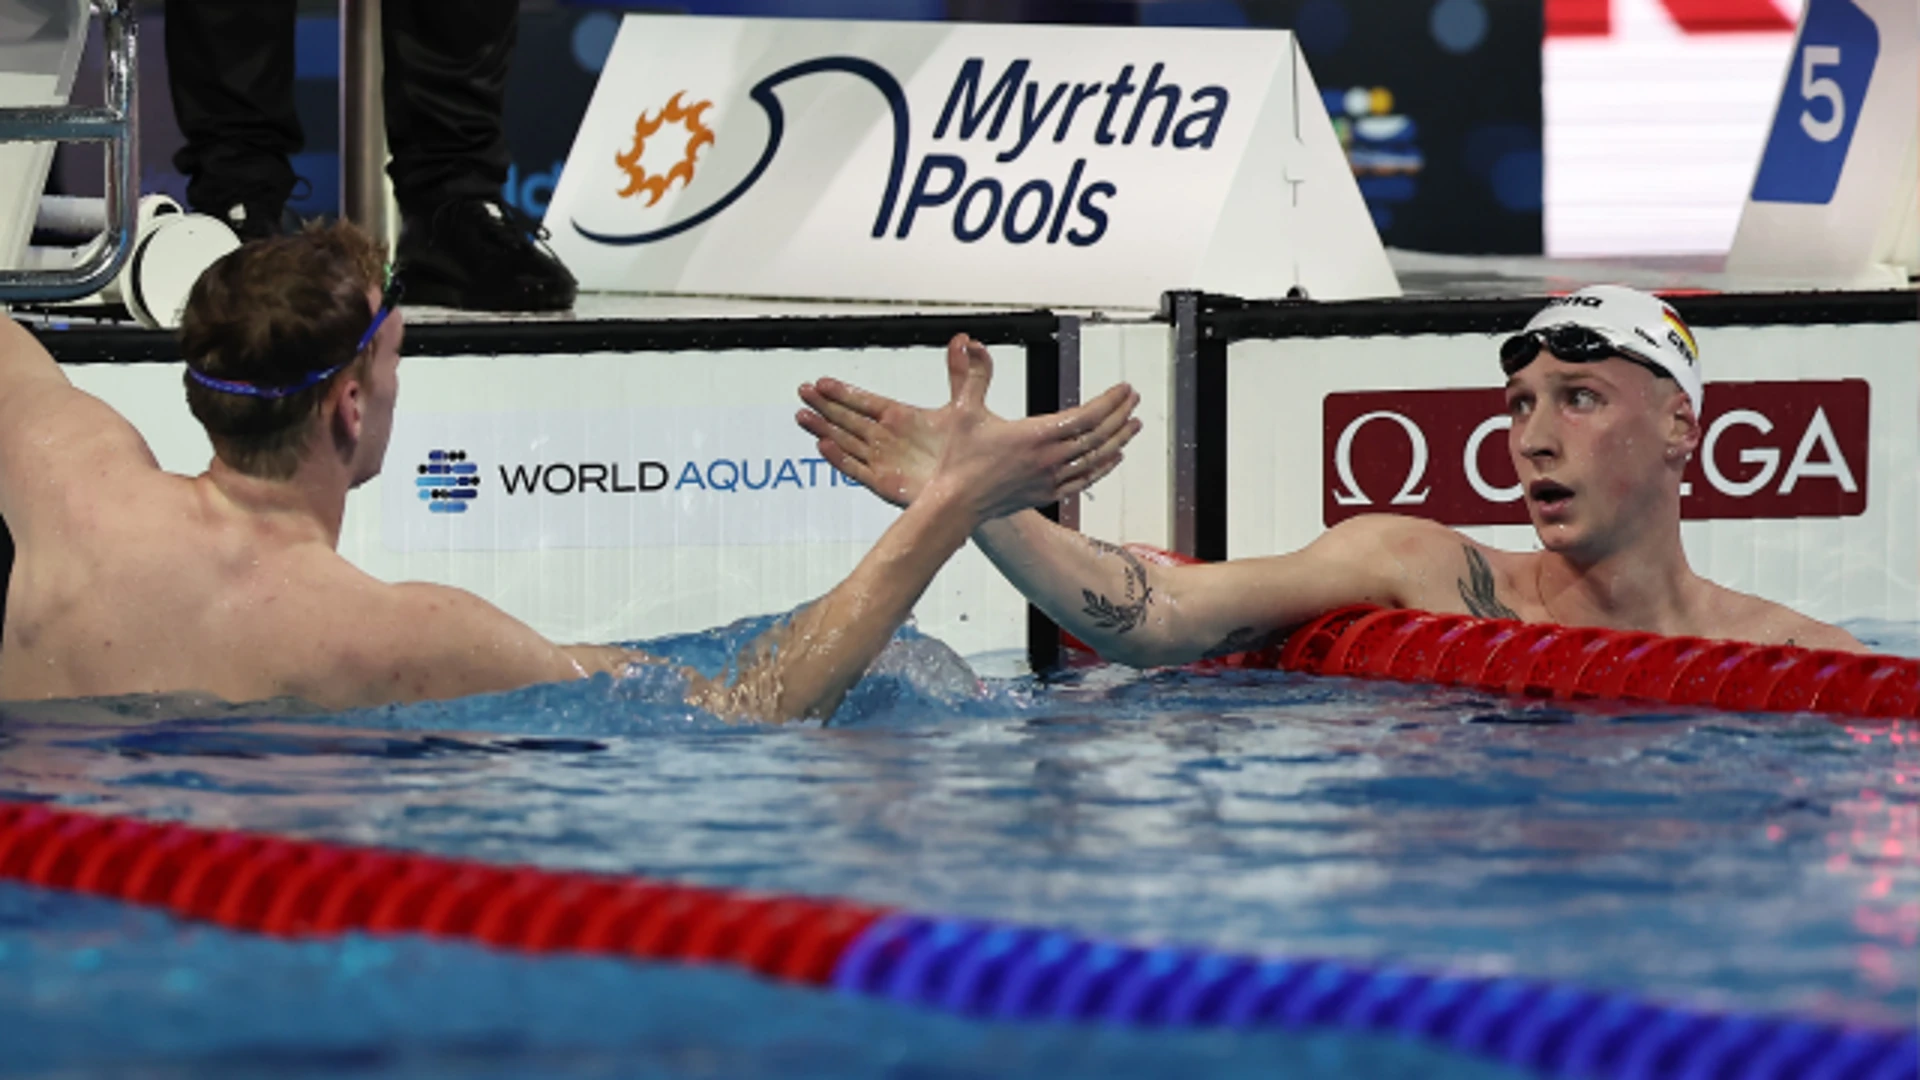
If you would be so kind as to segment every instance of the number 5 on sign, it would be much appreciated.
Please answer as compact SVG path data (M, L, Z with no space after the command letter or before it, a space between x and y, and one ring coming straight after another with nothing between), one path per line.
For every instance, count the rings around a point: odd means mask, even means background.
M1815 142L1829 143L1841 135L1848 113L1845 98L1838 83L1831 78L1816 77L1816 69L1823 67L1839 66L1843 60L1841 47L1826 45L1807 45L1801 48L1801 95L1809 104L1800 114L1800 126ZM1826 119L1816 119L1811 105L1816 99L1826 101L1829 107Z
M1904 288L1920 265L1920 63L1920 0L1808 0L1765 146L1726 263L1726 272L1751 281L1774 281L1789 287Z
M1873 20L1850 0L1810 0L1797 42L1792 75L1787 81L1752 192L1755 201L1822 204L1830 200L1839 181L1862 103L1873 75L1880 48L1879 32Z

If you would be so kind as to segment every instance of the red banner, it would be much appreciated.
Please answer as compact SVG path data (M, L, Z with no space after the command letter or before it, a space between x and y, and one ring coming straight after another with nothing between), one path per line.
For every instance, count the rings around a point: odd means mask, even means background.
M1659 0L1683 33L1694 34L1738 32L1788 32L1795 29L1793 22L1770 0ZM1611 0L1546 0L1545 16L1547 36L1608 36L1611 32Z
M1526 524L1529 520L1508 447L1509 418L1501 388L1377 391L1328 394L1323 401L1323 518L1326 526L1365 513L1401 513L1455 525ZM1870 385L1862 379L1849 381L1712 383L1707 386L1703 441L1684 476L1682 515L1687 520L1858 516L1867 509Z

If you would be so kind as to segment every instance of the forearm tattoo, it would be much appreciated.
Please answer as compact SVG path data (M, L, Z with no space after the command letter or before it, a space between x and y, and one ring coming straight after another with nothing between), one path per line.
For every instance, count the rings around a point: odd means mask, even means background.
M1251 627L1241 627L1231 632L1217 644L1203 654L1203 658L1211 659L1265 648L1283 639L1285 635L1277 630L1261 631Z
M1518 619L1518 614L1497 599L1494 574L1484 556L1473 545L1463 545L1465 551L1469 578L1456 580L1460 596L1472 614L1486 618Z
M1098 552L1117 556L1124 561L1125 593L1122 602L1116 603L1104 594L1083 587L1084 613L1092 618L1094 628L1125 634L1144 621L1145 612L1152 595L1145 567L1136 556L1119 546L1089 537L1088 542Z

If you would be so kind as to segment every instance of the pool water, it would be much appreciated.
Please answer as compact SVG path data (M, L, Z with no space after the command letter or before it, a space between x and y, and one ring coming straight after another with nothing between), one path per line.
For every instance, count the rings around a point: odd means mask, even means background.
M935 912L1028 922L1135 940L1559 980L1709 1009L1786 1011L1855 1022L1911 1026L1920 1010L1920 727L1599 705L1572 708L1458 691L1255 672L1209 675L1094 667L1048 681L976 676L1012 666L1007 656L963 663L936 641L905 632L828 725L729 725L685 707L665 671L437 704L323 715L273 704L234 708L180 697L0 709L0 798L482 859L832 896ZM708 970L580 958L534 959L414 938L286 942L198 927L120 904L0 884L0 1071L31 1076L137 1070L138 1075L1160 1076L1164 1075L1501 1076L1501 1069L1390 1039L1324 1034L1157 1033L971 1022ZM766 620L647 645L713 671ZM1885 651L1920 655L1920 625L1852 622L1848 628Z

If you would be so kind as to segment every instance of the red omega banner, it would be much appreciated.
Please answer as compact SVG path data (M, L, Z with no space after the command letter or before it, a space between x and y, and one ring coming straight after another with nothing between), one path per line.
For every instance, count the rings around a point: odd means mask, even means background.
M1526 524L1529 520L1508 448L1509 420L1500 388L1401 390L1334 393L1323 398L1323 520L1328 526L1364 513L1400 513L1457 525ZM1702 443L1682 481L1684 519L1823 518L1859 516L1867 509L1870 388L1863 379L1719 383L1708 384Z

